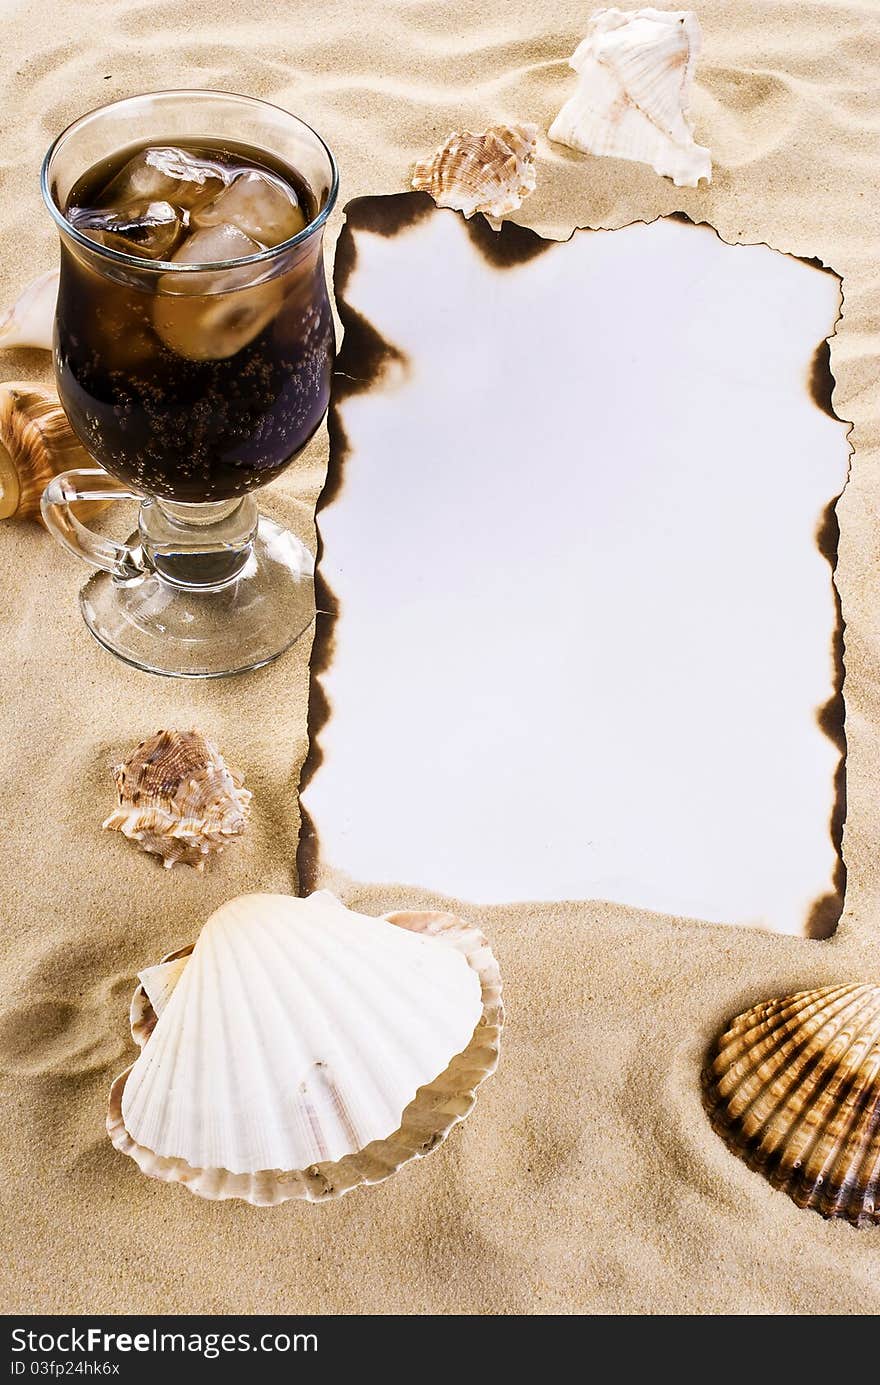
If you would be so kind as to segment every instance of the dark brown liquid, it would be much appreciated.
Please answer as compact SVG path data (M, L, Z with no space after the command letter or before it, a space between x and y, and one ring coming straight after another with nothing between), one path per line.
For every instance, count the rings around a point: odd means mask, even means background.
M133 268L63 245L57 317L57 371L60 396L76 433L102 467L140 490L186 503L230 499L270 480L290 462L320 424L328 405L333 353L333 327L318 234L268 264L190 273ZM159 142L129 148L89 169L70 191L67 217L98 242L133 255L206 262L255 253L311 221L318 210L313 195L297 172L255 150L207 141L174 143L176 149L221 168L221 178L207 177L204 185L159 186L160 199L141 196L123 203L114 181L133 156ZM249 236L225 223L227 204L213 204L220 191L254 171L270 174L302 210L292 212L276 197ZM212 221L209 254L189 253L187 244L200 230L199 217ZM112 221L81 209L118 208Z

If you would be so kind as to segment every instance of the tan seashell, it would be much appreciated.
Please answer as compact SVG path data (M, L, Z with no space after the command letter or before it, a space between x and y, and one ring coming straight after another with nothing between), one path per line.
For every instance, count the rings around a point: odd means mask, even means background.
M251 793L242 787L242 775L228 768L216 747L200 731L163 730L140 744L124 763L116 767L117 809L103 822L104 829L120 831L147 851L163 856L166 869L180 861L202 871L210 854L222 852L229 839L244 832Z
M660 11L650 8L626 12L612 8L596 11L588 23L587 34L569 61L578 76L578 86L549 128L549 138L581 152L648 163L660 175L670 177L676 185L696 187L701 179L711 180L711 151L695 143L688 112L696 63L703 41L697 16L691 11Z
M715 1128L738 1155L803 1208L812 1208L824 1216L844 1218L857 1227L880 1223L880 985L853 983L806 991L759 1004L738 1017L720 1038L713 1061L704 1073L705 1100Z
M133 996L130 1008L130 1025L132 1036L138 1047L143 1047L152 1031L159 1016L173 993L174 989L182 974L193 948L191 944L163 957L160 963L146 969L138 974L139 984Z
M535 159L538 127L533 124L511 126L502 124L491 127L481 134L462 131L453 133L431 157L416 164L410 184L413 188L430 194L438 206L462 211L467 219L480 211L497 230L503 216L518 208L524 199L536 186Z
M233 1173L223 1168L197 1168L179 1157L160 1156L131 1137L122 1111L137 1106L137 1097L126 1097L126 1086L137 1063L117 1078L110 1091L107 1130L115 1147L132 1157L147 1176L182 1183L193 1192L208 1199L241 1198L258 1205L274 1205L294 1198L320 1202L389 1177L405 1163L432 1152L473 1107L478 1087L497 1067L503 1016L500 971L483 934L451 914L394 912L379 920L357 916L324 891L303 901L278 896L247 896L222 907L213 918L238 919L249 946L235 955L234 979L251 983L235 990L239 1001L247 1000L251 986L259 1000L257 1011L268 1025L274 1010L277 1038L289 1031L295 1039L300 1006L277 1007L286 978L302 965L312 987L320 982L321 969L305 934L297 932L286 950L277 930L271 935L271 968L261 965L261 912L277 904L333 934L324 956L323 1012L326 1020L336 1002L343 1006L340 1038L351 1050L370 1043L370 1025L379 1021L383 1034L376 1036L384 1061L372 1069L376 1078L361 1090L362 1101L375 1100L374 1080L387 1083L396 1061L414 1062L426 1037L430 1049L435 1026L448 1018L420 1002L446 994L460 1018L452 1025L472 1037L438 1076L420 1086L402 1112L398 1129L359 1148L353 1139L346 1154L298 1169L263 1169ZM337 1090L330 1064L323 1081L335 1098L327 1107L316 1090L313 1108L305 1085L290 1084L296 1044L288 1061L276 1062L264 1044L246 1055L254 1024L242 1024L237 1008L224 1007L220 1023L225 1067L232 1078L240 1067L250 1093L272 1091L272 1067L281 1074L284 1099L260 1114L260 1137L286 1117L290 1102L304 1103L310 1120L287 1125L298 1141L320 1131L321 1112L331 1125L342 1117L336 1137L352 1135L357 1092ZM148 994L148 987L164 1014L194 948L184 948L142 974L131 1005L132 1038L143 1049L159 1019ZM433 954L436 946L454 949L466 961L461 980L476 976L476 1009L468 1011L464 992L447 990L456 969L451 958ZM441 990L397 987L415 950L427 981L436 963L441 966ZM398 974L394 938L376 926L386 923L433 942L402 948L405 969ZM196 1120L189 1138L222 1139L230 1113L213 1103L208 1136ZM360 947L376 955L377 965L364 971L359 951L346 965L346 929L364 934ZM312 1019L300 1034L323 1054L328 1038ZM199 1022L214 1034L201 1007L212 1000L211 989L194 980L199 992ZM223 965L223 955L210 940L212 966ZM171 1128L186 1128L186 1111L182 1110ZM170 1090L176 1094L179 1074L176 1061ZM240 1035L231 1058L228 1047L234 1033ZM169 1013L168 1020L178 1025L182 1016ZM242 911L253 911L253 929ZM159 1049L149 1068L162 1061Z
M56 268L42 274L27 285L13 305L0 314L0 349L18 347L30 347L47 350L52 350L55 314L60 270Z
M40 501L43 490L54 475L73 468L92 468L96 465L73 432L57 396L51 390L26 382L0 383L0 520L9 518L40 517ZM91 507L93 513L104 506L98 502Z

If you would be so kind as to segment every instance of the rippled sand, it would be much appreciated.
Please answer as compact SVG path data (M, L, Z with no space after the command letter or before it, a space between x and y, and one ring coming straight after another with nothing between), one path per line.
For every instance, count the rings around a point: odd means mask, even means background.
M74 599L83 573L32 526L2 528L0 779L3 860L0 1066L5 1122L1 1161L4 1311L866 1313L880 1310L876 1265L880 1230L861 1233L798 1210L727 1152L703 1118L697 1077L705 1045L728 1017L763 996L826 981L877 977L880 872L876 863L880 734L877 494L880 432L877 155L880 49L871 5L733 0L699 6L706 41L694 107L698 139L713 149L712 188L677 189L642 166L579 157L542 142L538 188L520 218L550 237L683 209L726 237L818 257L844 276L845 314L831 349L837 414L854 422L852 478L842 501L839 581L847 625L848 907L834 941L818 943L679 922L601 904L466 910L490 935L504 970L509 1022L501 1067L469 1119L434 1156L382 1186L323 1207L212 1205L142 1177L103 1134L108 1081L132 1059L125 1015L136 969L192 938L209 909L236 892L294 888L298 772L306 747L307 649L243 681L192 686L151 679L115 663L85 636ZM114 97L160 86L215 86L267 97L301 114L325 134L340 160L344 187L327 247L330 255L346 198L404 188L408 166L456 126L527 117L547 126L570 89L569 57L590 8L568 0L546 7L510 0L466 4L218 1L218 5L51 0L8 6L0 58L4 136L0 158L0 303L55 256L54 234L38 197L37 166L52 135L82 111ZM245 771L257 806L250 835L205 879L157 864L97 830L113 795L108 766L131 744L165 723L201 724ZM327 454L324 433L264 502L306 537ZM340 883L350 902L372 909L437 902L430 896ZM3 356L3 378L46 378L46 357L22 352Z

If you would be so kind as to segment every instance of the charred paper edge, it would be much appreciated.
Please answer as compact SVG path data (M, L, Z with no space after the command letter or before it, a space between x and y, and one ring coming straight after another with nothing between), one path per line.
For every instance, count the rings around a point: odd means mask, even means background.
M836 508L851 479L854 450L850 438L855 424L837 414L832 401L837 382L831 368L831 347L845 313L844 277L818 257L800 256L763 241L728 241L708 221L697 221L682 210L649 219L637 218L621 227L577 227L560 240L544 238L532 229L506 219L496 233L480 214L467 221L461 213L438 209L427 193L410 192L354 198L344 208L345 221L337 242L333 279L336 304L344 334L334 372L328 423L330 446L327 475L316 506L315 596L317 613L310 662L307 724L308 748L299 778L300 828L296 859L299 892L307 894L318 887L322 862L320 841L314 824L300 797L324 759L319 737L332 711L320 676L332 665L339 604L320 568L323 545L319 514L340 495L349 448L340 408L352 396L368 392L392 366L406 368L405 355L345 300L345 292L356 263L355 232L367 231L390 238L434 214L460 217L472 242L492 267L501 270L525 264L547 249L570 242L577 235L651 224L663 220L679 221L708 231L730 247L765 246L837 279L841 304L830 334L819 343L813 355L807 389L816 407L846 427L849 456L846 478L840 492L829 500L815 535L818 550L829 564L836 614L831 651L833 671L831 697L815 711L817 724L839 751L829 829L836 856L832 890L816 898L804 923L805 938L826 940L835 933L845 908L847 869L843 853L843 837L847 811L845 699L845 624L837 578L840 530ZM714 928L703 919L687 921Z

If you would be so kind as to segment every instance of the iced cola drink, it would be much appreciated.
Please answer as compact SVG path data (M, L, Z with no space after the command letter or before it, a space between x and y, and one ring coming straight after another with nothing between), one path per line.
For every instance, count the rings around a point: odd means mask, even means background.
M285 244L308 226L318 211L313 192L296 170L255 149L207 140L128 148L89 169L72 187L64 209L69 224L103 250L98 266L86 246L63 244L57 317L57 376L62 401L77 433L105 469L144 493L196 504L231 499L271 480L307 442L328 408L334 332L317 236L250 263L229 264Z

